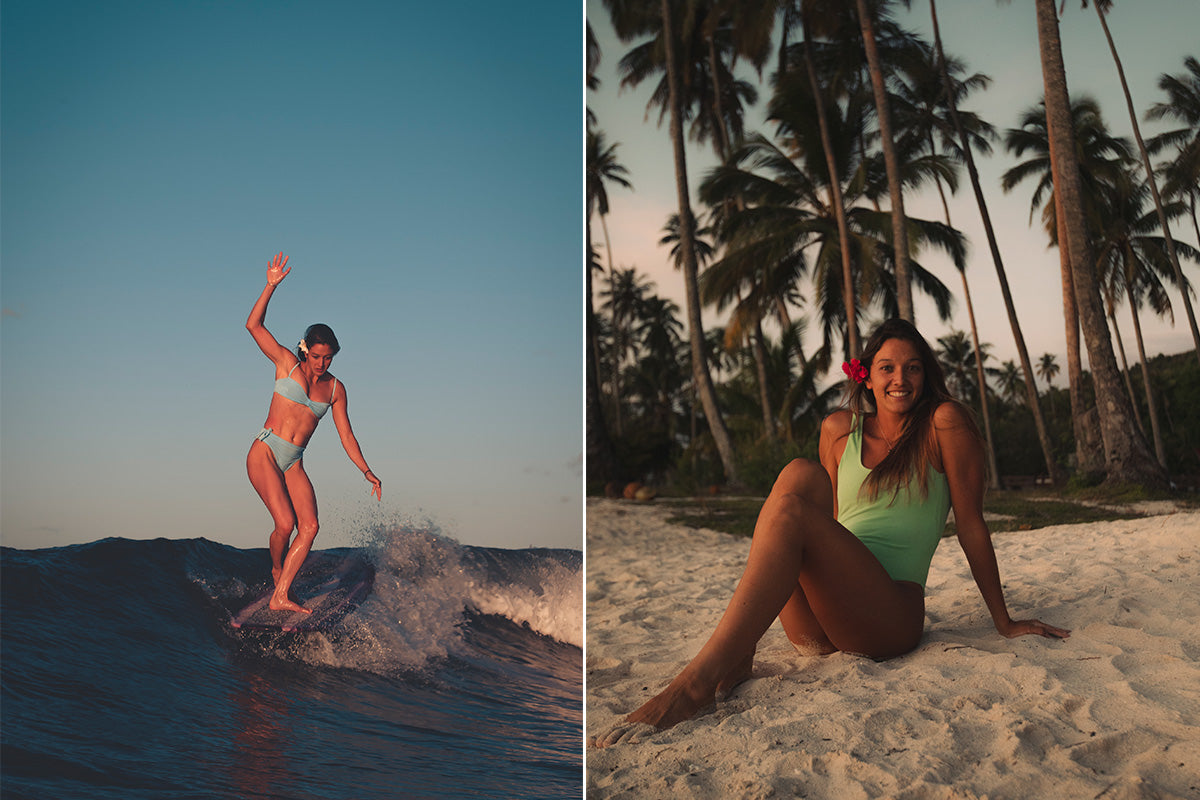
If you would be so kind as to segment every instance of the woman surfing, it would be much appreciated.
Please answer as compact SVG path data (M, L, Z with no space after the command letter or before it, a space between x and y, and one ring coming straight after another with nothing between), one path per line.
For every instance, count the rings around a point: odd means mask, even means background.
M372 494L382 500L381 482L368 467L348 419L346 387L327 371L340 348L332 330L324 323L310 326L294 352L281 345L264 325L267 306L277 286L290 272L286 256L279 252L268 265L266 285L250 313L245 326L257 344L275 366L275 387L264 427L252 443L247 458L247 470L250 481L274 519L269 545L275 589L270 600L270 609L312 613L290 596L290 589L311 548L319 528L315 491L304 469L302 455L321 418L332 408L334 423L346 453L372 486Z

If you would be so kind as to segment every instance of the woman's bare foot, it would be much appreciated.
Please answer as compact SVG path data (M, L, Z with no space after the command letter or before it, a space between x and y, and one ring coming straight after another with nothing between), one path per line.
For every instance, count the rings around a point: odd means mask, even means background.
M625 718L628 723L646 723L660 730L667 728L691 718L715 702L714 691L695 684L681 673L665 690Z
M272 595L269 605L271 609L278 611L283 610L308 614L312 613L311 609L306 608L288 597L280 599L277 593Z

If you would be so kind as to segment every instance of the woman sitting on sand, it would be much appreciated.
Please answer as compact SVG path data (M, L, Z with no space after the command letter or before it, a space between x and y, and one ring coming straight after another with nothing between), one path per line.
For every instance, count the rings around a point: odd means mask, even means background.
M346 389L327 369L340 348L331 328L322 324L309 326L295 353L282 346L264 326L266 309L274 290L290 271L281 252L268 264L267 283L250 314L245 326L263 352L275 365L275 389L263 429L252 443L246 460L249 479L275 520L269 543L275 589L270 601L270 609L311 612L290 597L290 587L310 551L319 527L315 494L302 462L303 451L322 417L332 406L334 422L346 453L372 485L372 494L381 500L381 481L369 470L348 418ZM288 546L294 530L297 535Z
M750 677L756 644L777 616L792 644L803 654L828 654L839 650L883 660L916 648L925 626L924 583L950 507L954 509L958 538L997 630L1006 637L1034 634L1065 639L1070 633L1037 620L1012 620L1007 611L989 531L982 514L985 474L984 444L967 410L949 395L940 366L928 344L910 323L893 319L877 328L860 360L843 366L851 380L848 406L823 421L819 446L820 465L797 459L783 469L759 514L745 571L724 614L707 643L667 688L625 719L665 729L696 714L723 693Z

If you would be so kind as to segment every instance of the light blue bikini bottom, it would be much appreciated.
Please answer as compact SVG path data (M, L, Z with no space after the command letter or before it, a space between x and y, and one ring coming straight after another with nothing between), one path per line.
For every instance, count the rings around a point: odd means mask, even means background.
M301 459L305 448L297 445L274 434L271 428L263 428L257 436L257 440L264 442L271 450L281 471L285 472Z

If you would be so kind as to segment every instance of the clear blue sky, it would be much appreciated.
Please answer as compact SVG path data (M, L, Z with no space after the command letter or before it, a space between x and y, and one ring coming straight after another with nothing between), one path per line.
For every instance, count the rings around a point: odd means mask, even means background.
M382 506L342 451L330 418L317 430L304 459L317 490L323 525L317 547L346 546L366 525L429 518L461 542L503 547L582 546L582 7L553 0L520 3L274 2L5 0L2 9L2 382L0 386L0 540L25 549L113 537L204 537L242 547L264 547L271 520L245 477L244 455L266 415L274 375L243 326L275 251L288 253L292 272L272 300L266 326L290 346L313 321L331 324L343 346L331 369L348 387L350 417L369 462L384 484Z
M617 157L629 170L634 192L614 186L609 193L611 212L607 220L616 267L635 267L656 283L656 292L685 308L682 279L669 262L668 249L658 244L667 215L677 211L671 144L665 125L659 129L657 109L645 119L653 81L622 91L616 65L633 44L617 40L601 0L587 0L587 14L601 46L600 90L588 92L587 101L609 143L618 142ZM1030 1L956 0L938 3L939 20L946 53L963 59L969 71L986 73L994 80L989 90L973 93L965 106L993 124L1001 132L1018 124L1021 113L1041 100L1043 89L1034 7ZM1062 372L1055 383L1065 386L1066 364L1058 251L1050 249L1038 214L1030 227L1029 208L1034 184L1022 184L1006 195L999 187L999 176L1018 162L998 142L992 156L978 161L987 200L1030 356L1035 362L1043 352L1055 353ZM1195 0L1117 0L1108 20L1125 68L1140 121L1149 105L1167 99L1157 84L1160 73L1182 74L1185 55L1200 56L1200 3ZM1078 0L1067 2L1060 27L1071 96L1094 95L1112 133L1132 137L1132 129L1109 49L1092 5L1082 10ZM997 362L1018 357L975 202L964 170L959 193L951 201L952 221L970 240L968 275L982 341L990 343ZM1194 347L1179 295L1175 294L1176 323L1142 316L1148 354L1183 352ZM916 323L931 340L953 328L969 330L964 302L958 301L951 323L939 322L933 304L916 296ZM711 145L689 143L689 177L693 198L705 174L716 164ZM914 0L910 11L897 11L900 23L932 40L928 0ZM932 188L919 196L905 195L906 211L915 216L943 220L942 206ZM961 280L951 261L937 254L921 254L920 259L960 298ZM770 86L763 81L758 104L748 114L747 129L773 135L773 127L764 120ZM1132 364L1136 364L1137 352L1128 307L1118 309L1119 327ZM1172 228L1175 236L1196 246L1191 223L1180 220ZM1185 261L1184 273L1193 283L1200 282L1200 267ZM1166 125L1141 122L1145 137L1166 129ZM725 320L709 309L705 324L724 324ZM757 83L753 70L743 69L743 77Z

